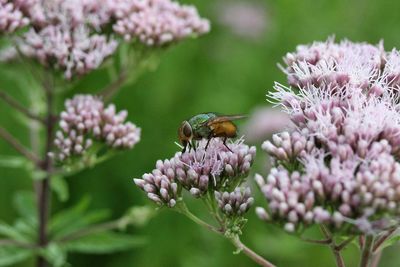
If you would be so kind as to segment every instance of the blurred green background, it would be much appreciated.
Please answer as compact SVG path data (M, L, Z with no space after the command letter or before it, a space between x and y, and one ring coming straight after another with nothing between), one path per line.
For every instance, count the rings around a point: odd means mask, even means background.
M199 13L211 20L212 26L211 33L196 40L190 40L171 48L162 55L158 69L144 75L133 85L126 87L113 99L119 109L128 109L129 119L142 128L142 140L133 150L123 153L93 169L87 170L69 178L71 199L66 203L54 203L53 211L74 204L87 194L92 198L91 207L111 210L113 218L119 218L130 206L150 204L144 193L133 185L132 179L152 170L157 159L170 158L177 149L175 144L177 128L181 121L194 114L206 111L216 111L222 113L241 113L250 114L256 107L268 105L265 95L272 87L274 81L285 82L284 74L279 71L277 64L285 53L294 50L297 44L309 43L315 40L324 40L334 33L337 40L348 38L353 41L364 41L376 43L383 39L387 50L400 45L400 2L391 0L384 1L368 0L318 0L280 0L272 1L242 0L241 3L255 4L266 25L253 36L239 35L221 19L231 5L239 3L231 0L220 1L204 0L187 1L199 8ZM69 262L74 266L124 267L128 266L149 267L179 267L187 266L200 267L257 266L242 254L234 255L234 249L228 241L195 225L183 216L164 210L143 227L128 229L134 235L146 236L149 242L146 246L122 253L107 255L71 255ZM249 220L242 239L252 248L279 266L326 267L335 266L329 248L304 243L274 226L265 224L257 219L253 208L249 213ZM12 192L31 188L32 182L21 169L0 168L0 219L11 223L16 215L11 206ZM0 122L22 141L27 132L23 125L15 120L16 116L2 101L0 107ZM390 267L399 266L399 245L385 251L381 266ZM82 92L95 92L102 83L97 75L91 75L82 82ZM344 252L348 266L356 266L359 254L353 245ZM264 174L263 152L259 151L258 155L260 159L253 170ZM13 150L4 142L0 141L0 154L14 154ZM3 65L0 70L0 84L12 84L2 73L7 72L7 66ZM195 212L201 216L206 213L195 203L191 203ZM265 205L258 191L254 188L258 205ZM237 16L236 22L246 25L246 16ZM14 96L23 98L21 91L12 91ZM22 75L15 73L15 77L25 79ZM27 263L20 266L31 266Z

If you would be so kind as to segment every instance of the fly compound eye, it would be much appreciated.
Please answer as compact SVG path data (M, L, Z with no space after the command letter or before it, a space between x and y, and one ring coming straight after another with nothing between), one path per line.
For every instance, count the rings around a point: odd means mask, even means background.
M187 138L191 138L192 136L192 128L190 124L186 121L184 121L182 125L182 131L183 135Z

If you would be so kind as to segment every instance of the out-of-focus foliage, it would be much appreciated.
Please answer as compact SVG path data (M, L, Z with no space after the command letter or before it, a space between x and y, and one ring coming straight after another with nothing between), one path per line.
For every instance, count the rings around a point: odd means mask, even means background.
M293 50L297 44L323 40L334 33L339 40L346 37L354 41L365 41L376 44L382 37L387 48L400 46L398 11L400 7L400 2L388 0L379 1L369 0L327 0L315 1L311 0L297 1L287 0L271 1L251 0L264 7L267 25L260 37L247 39L237 34L225 25L220 24L218 18L225 9L213 0L185 0L197 6L202 15L211 19L212 32L200 39L185 42L163 54L159 68L141 77L136 84L126 86L113 101L122 109L128 109L130 118L142 127L142 140L134 150L121 154L93 169L68 177L70 185L68 202L53 205L54 213L65 205L72 206L86 195L90 195L92 208L111 210L111 218L119 218L131 205L141 205L149 203L144 194L132 183L132 179L152 169L155 161L160 158L167 158L178 149L174 143L180 122L194 114L206 111L215 111L228 114L249 113L257 106L267 105L265 94L271 88L275 80L284 82L285 78L276 65L285 53ZM69 262L74 266L120 267L125 266L156 267L257 266L243 255L233 255L233 247L225 240L199 227L180 215L163 210L142 228L137 227L129 231L138 236L146 236L146 245L128 251L107 255L96 255L92 253L84 255L72 255ZM248 223L242 238L252 248L279 266L305 266L309 267L334 266L332 256L328 248L304 243L273 226L269 226L255 217L254 210L250 210ZM18 213L8 205L14 192L32 188L31 180L26 178L29 173L18 166L27 165L25 161L15 157L3 157L2 155L16 155L6 143L0 141L0 203L0 220L12 224ZM30 99L22 98L22 91L11 81L16 78L29 91L30 84L17 69L5 65L0 67L0 78L4 86L10 88L10 92L28 106L35 105L35 95L31 95ZM0 108L0 123L6 127L17 137L28 136L23 119L1 103ZM94 92L96 88L104 84L104 76L95 73L86 77L79 85L81 92ZM390 267L398 266L398 244L384 252L381 266ZM30 256L10 248L10 251L0 251L0 263ZM350 246L343 254L349 266L355 266L358 256L356 247ZM262 153L259 153L254 171L265 173ZM86 244L75 244L75 250L90 250L89 239ZM252 191L256 194L256 203L261 201L259 192L254 187ZM53 247L47 254L58 253L58 247ZM315 228L310 234L318 238L319 232ZM31 266L34 262L23 262L18 266ZM227 0L223 4L230 5L233 0ZM202 210L194 204L193 211Z

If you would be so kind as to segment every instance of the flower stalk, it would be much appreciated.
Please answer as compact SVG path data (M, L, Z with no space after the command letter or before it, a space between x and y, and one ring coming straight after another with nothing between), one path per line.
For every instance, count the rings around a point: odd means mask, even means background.
M252 260L256 263L263 267L276 267L274 265L255 252L244 244L243 244L238 235L229 236L225 234L226 227L222 225L220 229L205 222L189 211L186 205L183 201L179 201L175 207L174 210L184 215L191 220L197 224L213 232L223 236L229 240L238 250L239 252L241 251Z

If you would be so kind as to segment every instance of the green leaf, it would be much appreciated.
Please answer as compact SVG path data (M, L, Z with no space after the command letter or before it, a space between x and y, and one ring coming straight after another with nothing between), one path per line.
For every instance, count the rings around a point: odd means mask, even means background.
M108 218L110 214L108 210L96 210L90 212L86 214L81 214L81 216L72 222L66 225L58 231L54 232L54 233L53 237L58 239L70 234L78 230L86 227L90 225L101 221Z
M20 191L15 194L13 202L14 206L18 213L22 218L26 218L30 221L37 221L36 212L36 210L35 197L33 193L28 191Z
M26 166L28 162L25 157L18 156L0 155L0 167L7 168L22 168Z
M60 246L54 243L50 243L47 247L41 250L40 253L52 266L57 267L61 267L65 265L67 257L66 256L66 251Z
M62 202L64 202L68 200L69 196L69 192L68 185L65 179L61 176L57 175L58 176L53 176L51 179L51 187L58 197L58 199Z
M135 237L125 234L110 232L103 232L90 235L83 237L77 240L72 241L66 244L67 251L75 252L93 254L99 254L112 253L116 252L130 249L135 247L142 246L146 243L146 239L142 237Z
M109 212L106 210L97 210L85 213L87 209L89 204L89 198L84 198L75 206L69 209L61 211L61 212L56 214L51 220L49 226L49 230L53 238L62 238L62 237L94 223L96 223L105 219L109 216Z
M24 236L29 240L33 242L36 240L37 240L37 223L35 223L33 224L25 219L17 219L15 223L14 222L14 227L18 232Z
M80 202L71 208L69 208L57 213L52 217L50 221L49 228L50 233L54 233L57 232L75 221L85 212L89 205L90 201L91 200L87 197L83 197Z
M27 259L32 256L33 252L29 250L10 246L3 246L1 247L0 248L0 266L9 266L14 265L18 263Z
M4 236L18 241L27 242L30 240L18 231L18 230L11 226L5 223L0 221L0 235L2 235Z

